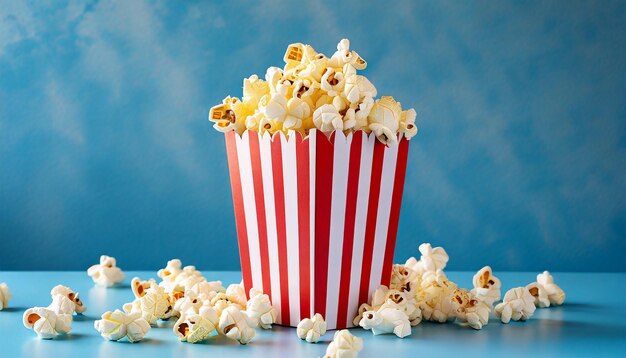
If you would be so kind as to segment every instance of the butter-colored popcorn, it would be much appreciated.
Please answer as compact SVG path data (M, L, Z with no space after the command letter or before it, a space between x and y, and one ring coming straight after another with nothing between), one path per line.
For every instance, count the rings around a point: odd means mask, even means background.
M247 299L245 290L242 284L232 284L227 287L225 294L228 300L242 307L246 307Z
M408 316L400 309L390 306L384 306L377 311L368 311L363 314L363 317L359 323L360 326L367 330L371 329L374 335L393 333L400 338L403 338L411 334L411 325Z
M233 130L240 134L242 133L245 128L245 118L253 113L237 98L228 96L223 100L221 104L216 105L211 108L209 114L209 120L214 123L214 129L223 132L227 132Z
M114 312L108 311L103 314L100 320L95 320L94 325L95 329L107 340L113 341L117 341L126 337L131 344L142 340L150 329L150 325L138 312L129 314L119 310L115 310Z
M427 320L443 323L454 319L454 309L451 302L451 298L452 294L457 287L455 283L447 279L447 278L441 269L434 271L426 271L422 276L421 288L417 291L416 298L419 303L421 311L422 317Z
M328 134L335 130L343 130L343 120L341 115L335 106L331 104L326 104L317 108L314 112L313 117L313 121L315 125L318 129L324 133Z
M395 101L392 96L382 96L380 99L376 100L368 116L369 124L369 128L383 144L389 144L397 142L397 136L402 110L400 103Z
M343 93L344 88L345 84L345 78L342 72L338 72L331 68L327 68L321 79L320 88L324 91L330 96L338 96Z
M69 333L71 329L72 315L68 314L58 314L48 308L38 307L27 309L23 316L23 323L26 328L34 330L39 337L43 339L51 339L63 334Z
M565 297L565 293L559 286L555 284L552 276L549 271L545 271L541 274L537 275L537 282L543 286L545 290L552 305L560 305L564 303Z
M51 291L51 296L53 300L51 307L55 312L60 313L64 313L71 314L76 313L81 314L85 312L87 308L79 297L79 293L74 292L70 288L60 285L56 285ZM67 300L56 297L61 296L67 298ZM55 297L57 298L55 303Z
M224 290L223 286L221 281L208 281L204 280L186 289L186 291L192 291L200 295L207 295L213 292L220 292Z
M174 305L173 308L182 315L185 314L197 314L204 303L202 299L198 297L198 294L194 291L188 291L185 296L177 300Z
M242 100L244 104L249 108L247 109L254 111L258 106L260 100L266 95L270 94L270 89L269 85L265 80L259 79L257 75L253 75L248 78L244 79L243 88L243 95Z
M132 303L128 303L123 306L124 311L128 313L133 313L140 312L143 318L151 325L155 325L158 319L167 319L171 317L173 313L173 308L170 302L169 296L163 287L161 287L154 283L151 283L151 287L147 289L142 297L136 299Z
M232 305L227 307L221 312L219 322L219 331L224 335L229 338L237 341L241 344L246 344L250 342L255 335L255 330L253 327L253 323L248 316L235 306Z
M122 311L118 310L113 311L115 312L107 311L102 315L100 320L95 320L94 325L95 329L100 333L102 337L106 339L106 340L115 341L119 340L125 337L127 332L127 319L128 315ZM134 314L138 316L138 313Z
M337 51L333 54L328 62L328 66L336 68L341 68L345 65L348 64L352 65L355 69L360 70L365 69L367 65L366 61L361 58L356 52L350 50L350 43L348 39L342 39L337 46Z
M362 338L354 336L346 329L336 331L333 339L327 348L324 358L356 358L358 354L363 348L363 342Z
M474 329L479 330L488 323L489 318L489 314L491 310L491 305L481 300L472 293L463 289L456 289L452 295L451 300L453 308L454 308L456 317L460 322L465 323Z
M317 313L311 318L306 318L298 323L296 331L298 338L302 339L309 343L317 343L320 339L327 331L327 324L321 314Z
M8 303L11 298L12 298L8 285L5 283L0 283L0 311L8 307Z
M357 104L365 97L373 98L377 95L377 91L374 85L364 76L357 75L356 70L352 65L346 64L343 69L343 73L345 80L343 95L351 104Z
M404 134L404 138L410 139L417 134L418 130L415 124L416 113L414 109L410 109L405 111L402 111L400 119L399 128L399 132Z
M268 295L259 290L252 288L250 291L250 299L247 301L245 313L251 318L254 327L259 326L264 329L272 329L272 324L276 322L277 316L276 310L273 308Z
M145 281L140 280L138 277L134 277L131 281L131 288L135 297L138 298L143 297L148 289L150 288L153 283L156 284L156 280L152 279Z
M125 278L124 274L120 268L116 267L116 262L115 258L104 255L102 255L100 259L100 263L96 265L91 266L88 270L88 275L92 277L93 281L99 286L106 287L111 287L120 282Z
M470 291L479 299L491 306L501 298L501 283L499 279L494 276L490 266L485 266L474 275L472 280L474 288Z
M539 308L543 308L550 307L550 301L547 293L544 287L540 283L534 282L527 285L526 288L529 292L534 298L534 302L535 306Z
M288 100L282 88L280 91L271 97L266 107L263 108L263 113L267 119L272 120L276 122L281 123L284 130L299 130L302 126L304 119L310 115L310 108L308 104L301 99L296 97Z
M399 264L394 264L393 267L392 274L390 282L390 289L395 289L402 292L414 293L419 286L421 281L421 275L405 265Z
M211 307L203 306L197 313L183 314L181 316L175 324L173 328L174 333L178 336L180 340L184 342L195 343L205 340L216 330L219 320L217 312Z
M404 292L393 289L387 290L387 300L377 309L380 310L386 307L396 308L403 312L407 316L411 326L415 326L422 322L422 312L413 292Z
M508 290L503 298L503 302L499 303L495 308L496 315L500 318L503 323L508 323L512 320L517 321L524 321L531 317L535 311L534 297L530 293L525 287L518 287Z
M190 266L185 266L182 270L177 276L174 283L184 286L186 285L186 281L191 279L202 278L202 273L197 270L195 266L189 265Z

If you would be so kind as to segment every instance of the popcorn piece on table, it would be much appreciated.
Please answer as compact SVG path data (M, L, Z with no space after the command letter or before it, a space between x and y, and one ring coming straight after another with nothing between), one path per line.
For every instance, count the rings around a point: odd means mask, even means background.
M363 347L363 342L362 338L357 337L352 334L346 329L336 331L333 339L327 348L324 358L355 358L362 349Z
M435 272L438 270L444 270L448 261L449 261L449 257L445 250L441 247L432 248L432 246L428 243L424 243L419 246L419 250L421 254L420 261L421 265L425 271L431 271Z
M74 313L81 314L85 312L87 308L79 297L79 293L76 293L69 288L61 285L56 285L51 291L52 303L48 308L54 311L58 314L70 314L70 315Z
M198 294L193 291L189 291L185 296L177 300L174 305L173 308L182 315L185 314L198 314L200 309L203 305L203 300L198 297Z
M453 307L455 311L456 317L460 322L469 324L468 325L472 328L479 330L488 323L489 318L489 314L491 310L491 305L481 300L472 293L464 289L456 289L451 298Z
M232 284L227 287L225 294L228 300L242 307L246 307L247 300L245 290L242 284Z
M390 282L390 289L395 289L402 292L414 293L420 285L421 279L421 275L412 269L404 265L398 264L394 264L393 267L392 274Z
M518 321L524 321L533 315L536 308L534 302L534 298L525 287L518 287L507 291L504 297L503 302L496 305L495 309L496 315L500 318L503 323L507 323L511 320Z
M255 329L253 328L253 324L248 316L236 307L231 305L225 308L221 313L219 321L219 331L224 335L229 338L237 341L241 344L246 344L250 342L255 335Z
M529 292L534 298L534 303L536 307L541 308L545 308L550 307L550 301L547 293L544 287L540 283L534 282L527 285L526 288Z
M0 283L0 311L7 307L8 307L8 303L9 301L12 297L8 286L6 283Z
M136 299L144 296L146 292L146 290L150 288L152 284L157 282L153 279L152 279L145 281L140 280L138 277L134 277L131 281L131 288Z
M564 303L565 297L565 293L559 286L554 283L554 279L549 271L545 271L541 274L537 275L537 282L543 286L548 296L549 300L552 305L560 305Z
M298 338L305 340L309 343L315 343L319 341L321 337L326 333L327 328L327 324L321 314L317 313L311 318L306 318L301 321L297 326L297 331L296 331Z
M126 337L131 344L142 340L150 329L149 323L143 318L139 312L128 314L120 310L116 310L113 312L109 311L104 313L101 317L101 319L94 322L94 327L106 340L117 341Z
M374 335L392 333L401 338L403 338L411 334L411 326L407 315L401 310L392 306L385 305L377 311L366 311L363 315L363 317L359 323L360 326L367 330L371 329Z
M170 303L169 296L165 291L164 288L159 286L153 282L150 288L146 290L144 296L136 299L131 303L128 303L123 306L124 311L128 313L133 313L140 312L143 318L151 325L155 325L158 319L168 319L173 314L173 309Z
M178 336L180 340L184 342L195 343L202 341L208 338L211 334L218 327L219 320L217 312L211 307L204 306L200 308L198 313L181 314L181 316L175 324L173 328L174 333Z
M423 274L421 287L417 294L416 298L419 304L423 318L430 321L434 321L442 323L453 320L455 317L451 301L452 294L457 287L455 283L448 280L444 273L440 269L436 271L427 271Z
M255 327L259 326L264 329L272 329L272 324L276 322L277 314L275 309L273 308L268 295L259 290L252 288L250 291L250 298L247 302L245 311L248 316L254 322L253 326Z
M116 262L115 258L104 255L100 256L100 264L95 265L91 266L88 270L88 275L92 277L93 281L99 286L107 287L111 287L120 282L125 278L124 274L120 268L116 267Z
M51 339L63 334L66 334L70 332L71 328L72 315L68 314L58 314L48 308L40 307L35 307L26 310L23 316L23 323L26 328L34 330L39 337L43 339Z
M474 288L470 291L478 298L489 305L493 305L493 303L499 301L501 297L501 283L499 279L494 276L490 266L485 266L473 276L473 284Z
M176 280L178 275L183 272L182 267L182 262L178 259L174 259L169 261L168 261L165 268L161 269L157 272L157 276L162 279L161 284L169 291L171 286L176 286Z

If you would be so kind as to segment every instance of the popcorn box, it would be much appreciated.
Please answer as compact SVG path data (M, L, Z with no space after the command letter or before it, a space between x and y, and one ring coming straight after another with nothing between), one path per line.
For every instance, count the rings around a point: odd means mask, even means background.
M388 146L362 131L350 133L335 132L329 137L313 128L305 139L296 131L289 134L277 133L273 136L246 131L241 136L230 130L225 135L244 287L247 292L254 287L269 295L278 313L277 323L295 327L303 319L318 313L323 314L329 329L350 328L360 303L368 301L370 295L380 284L389 285L408 155L408 139L401 137L396 144Z

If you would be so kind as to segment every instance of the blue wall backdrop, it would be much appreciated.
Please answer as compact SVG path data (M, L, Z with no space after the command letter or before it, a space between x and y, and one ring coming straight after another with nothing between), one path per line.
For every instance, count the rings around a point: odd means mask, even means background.
M103 253L115 256L124 269L157 269L173 256L204 269L239 269L226 157L222 135L212 130L207 120L208 109L228 94L240 96L242 79L256 72L262 76L269 65L282 65L282 56L288 43L305 42L330 55L344 36L370 64L364 72L377 87L379 94L390 94L418 111L419 135L413 139L395 260L404 261L422 241L444 246L451 256L450 268L473 270L490 263L496 270L626 271L626 2L529 1L503 2L396 2L387 5L351 0L339 5L313 1L300 5L272 1L251 5L236 1L224 6L202 2L142 1L36 2L0 0L0 269L85 269Z

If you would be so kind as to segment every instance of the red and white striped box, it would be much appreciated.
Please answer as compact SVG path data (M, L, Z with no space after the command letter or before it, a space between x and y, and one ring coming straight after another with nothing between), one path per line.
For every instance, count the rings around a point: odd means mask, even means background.
M368 301L371 294L380 284L389 285L408 155L408 140L402 137L396 145L386 146L373 136L360 131L346 135L341 132L334 132L330 138L313 129L306 139L296 132L286 136L281 133L274 136L247 131L241 136L232 131L225 134L244 287L247 293L252 286L267 293L278 312L278 324L295 326L303 319L318 313L323 314L330 330L351 327L360 303Z

